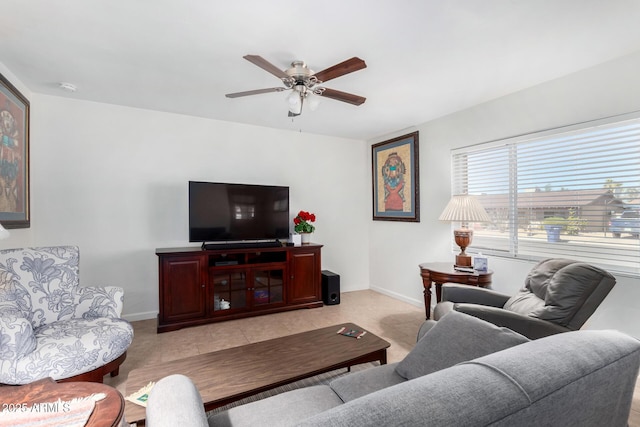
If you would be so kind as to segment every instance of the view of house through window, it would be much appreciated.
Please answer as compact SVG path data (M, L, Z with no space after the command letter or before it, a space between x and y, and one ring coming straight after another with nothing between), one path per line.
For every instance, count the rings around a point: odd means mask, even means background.
M564 257L599 265L614 270L640 274L640 116L596 122L453 150L453 194L475 194L492 219L491 223L470 225L474 230L473 250L495 255L535 260L553 257Z

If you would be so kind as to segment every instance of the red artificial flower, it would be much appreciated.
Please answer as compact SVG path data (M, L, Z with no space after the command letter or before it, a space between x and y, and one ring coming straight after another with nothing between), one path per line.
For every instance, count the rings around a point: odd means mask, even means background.
M300 211L293 221L295 226L294 229L297 232L304 232L309 233L315 231L315 227L309 223L311 222L315 222L316 218L315 214L304 211Z
M310 213L306 211L300 211L296 217L303 221L308 221L315 222L315 214Z

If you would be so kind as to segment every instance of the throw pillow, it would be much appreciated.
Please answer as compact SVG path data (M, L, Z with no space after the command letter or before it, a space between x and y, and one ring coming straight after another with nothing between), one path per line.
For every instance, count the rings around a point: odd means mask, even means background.
M409 380L447 368L459 363L467 361L529 341L529 339L507 328L499 327L480 319L460 312L452 311L446 315L420 339L414 348L396 367L396 372L401 376Z

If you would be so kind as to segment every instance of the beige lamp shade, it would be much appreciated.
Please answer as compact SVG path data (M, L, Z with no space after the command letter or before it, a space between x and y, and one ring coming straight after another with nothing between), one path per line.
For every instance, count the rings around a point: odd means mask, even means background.
M476 197L469 195L454 195L449 202L440 216L438 220L456 222L490 222L491 219Z
M9 237L10 235L9 231L5 229L2 225L1 223L0 226L0 239L4 239Z
M471 244L473 237L473 230L467 229L466 224L470 222L490 222L491 219L478 200L473 195L454 195L449 202L440 216L438 220L462 223L462 228L454 230L454 237L456 244L460 247L461 251L456 257L455 265L461 267L471 267L471 257L466 254L465 249Z

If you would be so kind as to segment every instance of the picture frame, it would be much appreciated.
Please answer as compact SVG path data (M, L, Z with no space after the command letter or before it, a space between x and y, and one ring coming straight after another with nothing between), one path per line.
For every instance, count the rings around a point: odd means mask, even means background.
M29 187L30 183L29 168L30 105L28 100L0 73L0 224L7 229L30 228L30 196Z
M392 221L420 222L419 177L419 131L411 133L372 145L372 181L373 203L373 220Z

